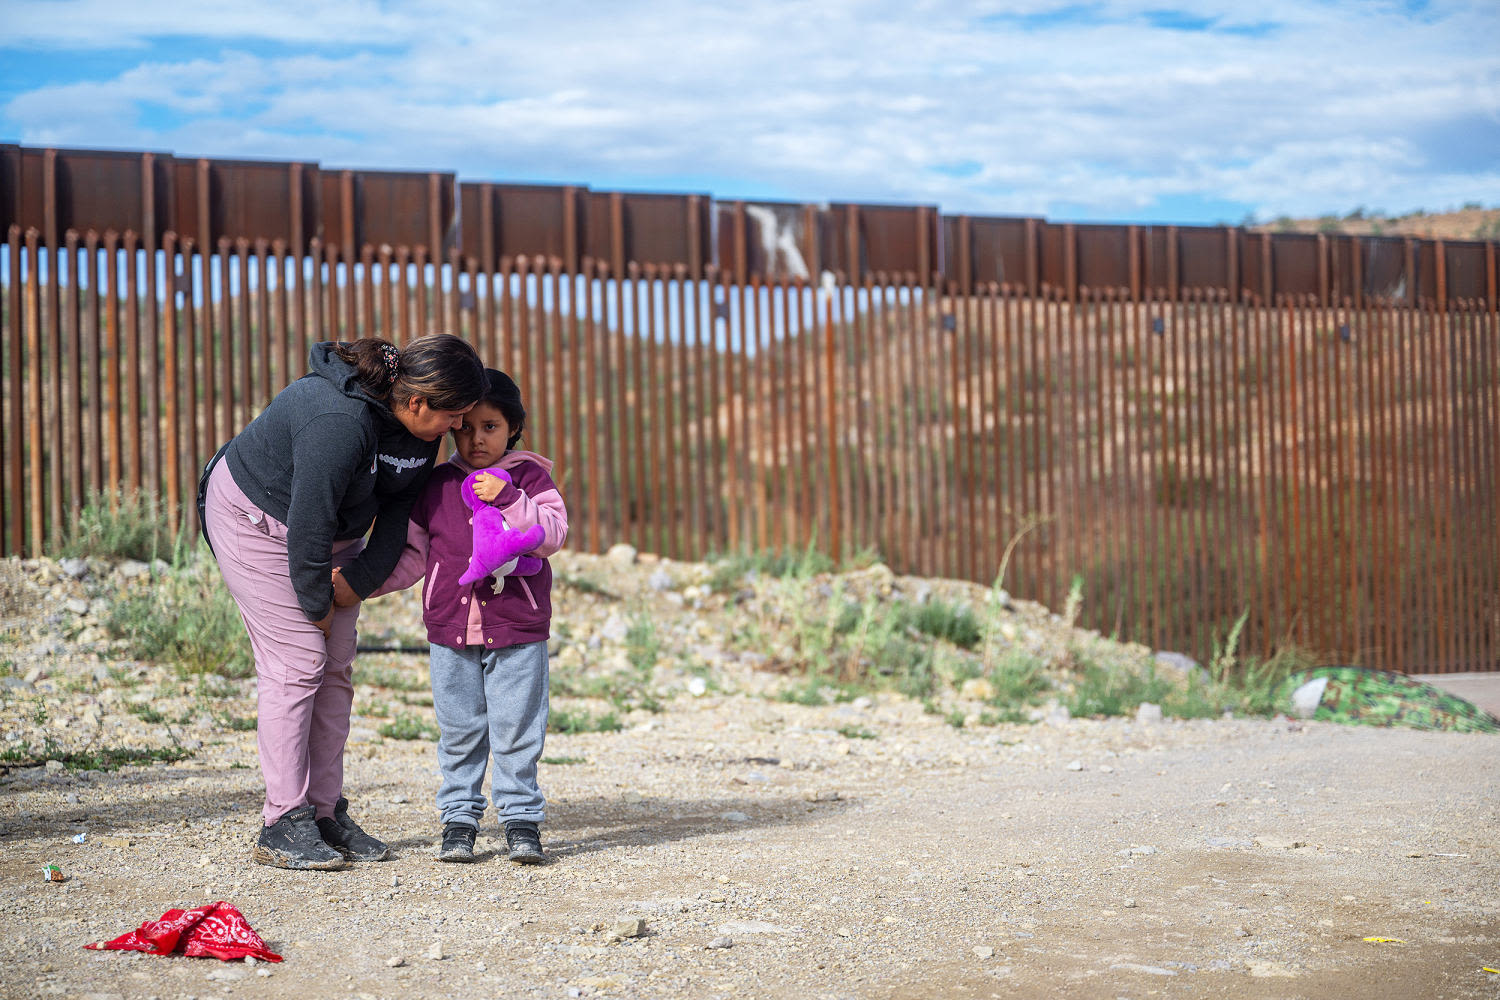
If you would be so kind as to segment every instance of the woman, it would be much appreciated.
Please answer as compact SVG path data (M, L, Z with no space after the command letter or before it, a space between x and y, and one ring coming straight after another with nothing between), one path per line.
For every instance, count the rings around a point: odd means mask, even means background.
M390 850L351 819L343 789L343 752L349 729L358 603L383 583L402 553L410 510L431 471L441 439L481 397L486 385L484 368L474 350L456 336L436 335L418 339L401 350L379 339L314 345L307 375L285 388L206 468L199 492L205 533L251 638L257 673L259 755L266 788L262 827L252 857L261 864L298 869L336 869L352 861L384 861Z

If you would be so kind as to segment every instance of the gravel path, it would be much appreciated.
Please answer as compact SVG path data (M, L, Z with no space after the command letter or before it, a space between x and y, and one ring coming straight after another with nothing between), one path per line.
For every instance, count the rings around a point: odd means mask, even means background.
M820 710L720 698L672 707L650 731L552 737L548 755L583 761L543 769L554 812L547 829L553 862L540 869L515 867L496 854L468 867L435 862L431 746L389 741L356 746L349 787L361 818L400 849L398 860L327 874L279 872L247 862L259 797L252 739L243 735L201 760L86 777L15 772L3 787L0 960L7 996L616 996L1082 996L1211 995L1237 997L1496 996L1500 938L1493 737L1246 722L1147 725L1081 721L969 737L900 704ZM260 968L79 950L166 909L220 899L235 902L287 962ZM846 740L834 732L851 719L882 733L878 740ZM617 921L645 920L645 936L611 939ZM38 869L55 861L71 880L46 885Z
M399 849L396 860L332 873L292 873L249 863L261 799L253 732L195 729L202 744L189 760L104 773L18 767L0 778L0 993L7 997L683 997L1497 997L1500 931L1496 737L1255 720L1143 723L1124 720L1071 720L957 729L895 694L813 708L713 690L699 698L679 691L656 713L632 712L623 732L550 735L541 778L551 804L546 867L517 867L493 852L469 867L437 863L432 744L380 737L376 718L356 716L347 783L356 819ZM233 901L286 962L260 966L84 950L82 944L119 935L168 908ZM53 696L108 729L116 713L100 691L68 693ZM69 881L44 883L44 864L59 864ZM495 850L491 825L479 845Z

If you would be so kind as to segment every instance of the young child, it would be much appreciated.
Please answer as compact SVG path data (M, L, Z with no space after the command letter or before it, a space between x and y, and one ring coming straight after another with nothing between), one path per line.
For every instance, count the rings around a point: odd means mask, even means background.
M493 755L492 800L505 831L509 860L530 865L545 861L538 828L545 818L545 802L536 780L548 719L548 652L551 570L545 558L562 547L568 530L565 504L550 474L553 462L532 452L514 449L525 426L526 413L517 384L503 372L487 369L487 391L452 434L457 454L435 469L412 511L403 557L382 592L403 589L425 575L424 618L431 650L430 669L434 707L441 734L437 747L442 780L437 799L443 825L440 860L465 863L474 860L474 839L487 803L482 789L488 756ZM542 567L531 576L484 577L471 584L460 584L472 554L472 514L459 490L471 472L497 467L508 472L511 482L487 473L476 478L474 495L501 511L511 528L521 530L540 525L544 538L531 553Z

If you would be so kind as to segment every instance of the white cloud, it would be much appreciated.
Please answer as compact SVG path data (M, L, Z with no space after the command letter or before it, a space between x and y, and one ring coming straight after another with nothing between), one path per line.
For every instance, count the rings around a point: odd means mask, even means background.
M1363 204L1399 209L1471 200L1500 202L1495 168L1460 166L1433 137L1461 110L1500 152L1500 11L1486 3L1436 2L1414 18L1396 3L1207 0L1183 15L1163 14L1160 1L1091 3L1087 20L1059 2L957 3L577 3L481 8L449 0L390 5L357 2L165 5L138 15L89 0L8 4L16 28L0 54L51 44L145 49L140 63L122 72L17 91L0 108L0 126L21 142L166 148L185 154L319 159L331 165L451 169L470 179L535 180L784 196L815 200L935 201L949 211L1055 214L1052 205L1105 218L1184 198L1245 204L1263 215L1333 211Z

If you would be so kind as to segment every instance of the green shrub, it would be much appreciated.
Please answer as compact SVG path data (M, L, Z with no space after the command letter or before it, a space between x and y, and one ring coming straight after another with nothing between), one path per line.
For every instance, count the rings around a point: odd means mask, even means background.
M625 635L626 655L628 661L643 681L649 681L654 674L656 664L661 648L661 642L655 627L650 618L644 614L638 614L633 617Z
M1172 680L1157 674L1154 665L1148 664L1143 668L1128 666L1107 667L1094 661L1081 651L1074 648L1071 655L1080 669L1072 691L1062 702L1074 717L1131 715L1143 701L1162 705L1164 714L1169 714L1167 703L1173 696L1176 686Z
M934 598L920 605L901 604L902 614L906 621L919 632L951 643L960 648L972 650L977 647L983 636L979 621L970 608Z
M549 712L548 731L565 734L574 734L596 732L617 732L623 729L623 724L612 710L596 717L583 710L572 711L561 709L554 709Z
M436 726L415 715L404 713L396 716L393 720L378 727L379 734L387 738L403 740L415 740L436 741L440 734Z
M846 738L851 739L873 740L877 738L877 734L871 730L860 726L846 725L837 729L838 733Z
M191 752L179 746L163 748L136 748L121 746L112 746L73 751L62 751L49 740L38 750L28 747L9 747L0 752L0 763L21 767L39 766L50 760L58 760L69 771L114 771L123 766L145 765L159 762L174 763L191 757Z
M372 664L362 661L356 666L355 682L392 690L415 692L428 690L429 681L420 671L395 667L383 664Z
M218 673L231 677L247 677L253 670L253 656L240 614L211 561L199 559L184 568L174 570L152 580L153 584L113 605L104 625L112 636L127 640L130 657L140 660L175 664L182 674Z
M811 546L800 552L795 550L775 551L767 550L733 553L710 559L713 567L709 582L710 589L718 593L728 593L739 587L747 575L753 574L771 578L807 578L820 573L832 572L836 567L834 559Z
M89 557L109 559L132 559L148 562L157 559L179 561L190 550L186 528L175 537L168 527L164 503L151 492L121 490L92 493L66 532L61 554L71 557Z
M999 659L989 678L995 692L989 700L992 705L1003 710L1013 710L1025 717L1024 707L1035 705L1052 686L1044 661L1019 649L1011 648Z

